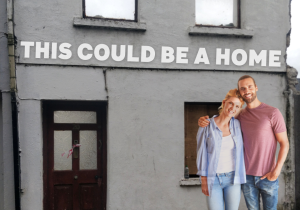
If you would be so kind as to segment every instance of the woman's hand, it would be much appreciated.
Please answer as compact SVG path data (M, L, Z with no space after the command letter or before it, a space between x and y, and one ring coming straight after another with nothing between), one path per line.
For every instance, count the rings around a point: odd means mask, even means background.
M209 196L209 194L207 182L207 177L205 176L201 176L201 186L203 194L206 194L204 195Z
M210 122L206 119L210 119L209 118L208 114L207 116L200 117L198 121L198 125L201 127L203 127L203 128L208 126Z

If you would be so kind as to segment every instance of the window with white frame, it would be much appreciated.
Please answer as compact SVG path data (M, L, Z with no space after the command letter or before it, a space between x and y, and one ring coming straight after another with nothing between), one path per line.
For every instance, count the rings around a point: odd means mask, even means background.
M196 5L195 8L196 25L206 26L225 27L232 27L239 28L239 8L240 0L195 0Z
M84 13L84 17L109 19L122 20L136 21L137 13L137 0L84 0L84 6L83 4Z

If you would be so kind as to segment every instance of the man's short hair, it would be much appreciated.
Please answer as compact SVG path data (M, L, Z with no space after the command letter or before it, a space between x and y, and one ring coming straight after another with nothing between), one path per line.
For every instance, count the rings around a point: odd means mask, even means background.
M254 78L249 75L245 75L241 77L240 77L238 81L237 86L238 88L237 89L239 90L239 81L249 78L251 78L253 81L255 86L257 86L255 81Z

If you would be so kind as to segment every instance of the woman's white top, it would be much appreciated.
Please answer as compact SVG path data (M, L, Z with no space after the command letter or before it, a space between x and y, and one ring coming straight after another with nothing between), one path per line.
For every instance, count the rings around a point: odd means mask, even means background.
M222 138L222 143L221 150L219 158L218 165L216 173L225 173L233 171L235 171L235 151L235 147L233 139L231 135L223 137Z

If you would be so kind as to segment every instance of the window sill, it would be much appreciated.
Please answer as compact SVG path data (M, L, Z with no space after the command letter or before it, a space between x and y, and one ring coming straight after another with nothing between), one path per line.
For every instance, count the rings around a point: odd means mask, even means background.
M110 29L126 30L135 31L139 31L143 32L146 31L146 23L136 22L125 21L115 20L95 19L91 18L87 18L75 17L73 20L73 26L78 27L92 27Z
M194 178L184 179L184 178L180 180L180 186L201 186L200 179L198 178Z
M222 36L233 37L248 38L252 38L254 34L254 31L252 30L241 29L231 28L224 28L206 27L193 26L188 28L189 35L202 36Z

